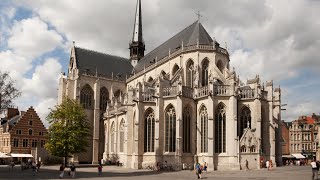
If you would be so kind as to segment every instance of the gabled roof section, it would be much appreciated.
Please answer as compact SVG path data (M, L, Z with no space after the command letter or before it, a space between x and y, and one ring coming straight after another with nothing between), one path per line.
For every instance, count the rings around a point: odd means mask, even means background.
M172 53L180 49L183 41L183 46L197 45L198 41L200 45L211 45L213 44L213 40L199 21L197 21L192 24L171 38L162 44L146 55L140 60L134 70L136 74L137 73L144 69L145 66L146 68L151 65L150 61L152 61L157 58L159 60L165 57L169 54L169 48L171 52Z
M77 68L79 69L79 73L81 74L96 75L108 78L117 77L117 75L120 80L124 80L126 79L126 75L129 77L131 73L133 68L130 61L128 59L116 56L114 56L94 51L85 49L79 47L75 47L75 53L77 64Z

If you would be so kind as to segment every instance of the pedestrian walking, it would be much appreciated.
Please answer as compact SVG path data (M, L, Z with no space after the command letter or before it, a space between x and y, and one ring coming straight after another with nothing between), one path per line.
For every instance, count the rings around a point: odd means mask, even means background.
M268 159L266 162L266 168L269 170L270 163Z
M61 164L60 168L59 169L60 173L59 177L61 180L64 176L64 171L65 167L64 164Z
M98 167L98 174L101 175L102 173L102 167L101 162Z
M272 160L270 160L269 165L269 170L272 170L273 166Z
M249 170L248 160L246 158L246 170Z
M39 171L41 164L41 162L39 160L36 165L37 165L37 171Z
M13 171L13 169L15 165L13 161L11 161L9 165L9 171Z
M74 164L73 163L70 167L70 175L73 179L75 176L75 174L76 168Z
M318 175L319 167L316 162L315 159L311 162L312 172L312 180L318 179Z
M200 163L197 163L195 167L197 178L197 179L201 179L201 172L202 172L201 168Z
M32 167L31 165L32 171L33 176L35 176L35 175L37 171L36 167L37 169L36 164L35 162L32 162Z
M204 166L203 171L205 171L207 172L207 168L208 164L205 162L204 161L204 165L203 168Z

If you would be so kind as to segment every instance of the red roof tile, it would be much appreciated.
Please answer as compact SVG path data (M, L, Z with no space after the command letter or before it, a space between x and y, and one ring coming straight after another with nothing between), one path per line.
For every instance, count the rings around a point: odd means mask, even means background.
M306 119L304 120L306 120L308 124L314 124L315 123L314 119L313 119L310 117L306 117Z

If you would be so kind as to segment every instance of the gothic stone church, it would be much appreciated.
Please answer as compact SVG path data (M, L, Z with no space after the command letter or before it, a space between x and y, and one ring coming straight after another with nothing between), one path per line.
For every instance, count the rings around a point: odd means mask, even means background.
M222 48L218 42L211 37L199 21L193 23L145 55L145 45L142 32L142 25L141 2L137 0L136 13L132 39L130 45L130 59L124 58L72 46L67 76L62 75L59 84L59 104L66 95L80 102L85 109L92 128L89 151L74 157L74 161L96 163L102 159L106 160L115 157L127 168L143 168L147 166L165 162L174 169L179 170L186 164L201 163L207 162L209 170L217 170L244 169L247 161L250 169L260 168L260 161L272 160L276 164L281 163L280 124L281 116L280 109L281 93L280 88L273 88L273 81L262 83L258 75L244 83L240 80L235 71L229 68L230 61L227 49Z

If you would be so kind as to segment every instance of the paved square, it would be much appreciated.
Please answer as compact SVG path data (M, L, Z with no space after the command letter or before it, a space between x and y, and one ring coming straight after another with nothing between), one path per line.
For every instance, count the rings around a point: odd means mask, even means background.
M156 172L148 170L137 170L127 169L119 167L107 166L103 166L103 173L100 177L97 171L97 167L85 167L77 168L76 177L75 179L89 179L94 180L111 179L134 179L145 180L149 179L156 180L167 180L172 179L176 180L183 179L197 179L194 171L165 172ZM278 167L271 171L265 169L259 170L237 171L217 171L213 172L203 173L203 179L208 179L231 180L237 179L238 180L270 180L268 179L282 180L286 179L295 180L311 179L311 166L285 166L283 167ZM0 166L0 179L44 179L58 179L59 171L58 172L59 166L47 166L41 167L40 171L33 177L32 172L30 169L22 171L21 170L20 166L15 166L12 172L10 172L8 166ZM64 179L73 179L68 176L66 170Z

